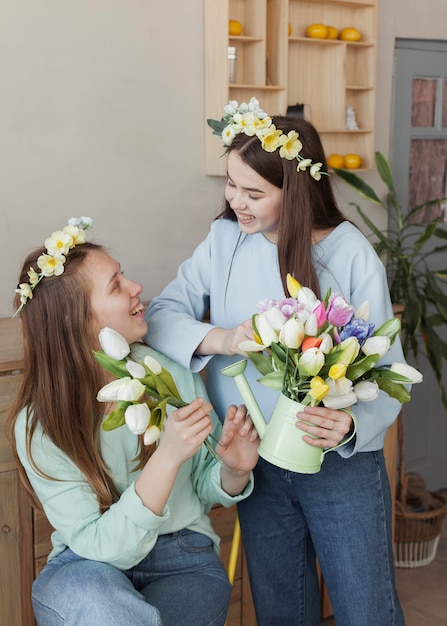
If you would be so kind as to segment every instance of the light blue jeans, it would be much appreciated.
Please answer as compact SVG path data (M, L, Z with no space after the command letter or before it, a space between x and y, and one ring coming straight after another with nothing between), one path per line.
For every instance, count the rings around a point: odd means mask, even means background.
M231 587L226 573L207 536L188 530L183 530L176 533L160 536L153 550L137 565L130 570L122 571L106 563L84 559L67 549L48 563L33 584L32 594L33 606L37 622L41 626L143 626L222 626L225 622L231 594Z
M320 626L320 597L315 562L317 553L338 626L403 626L404 618L395 589L391 537L391 502L388 481L382 451L359 453L345 460L335 452L328 453L318 474L308 475L285 471L260 459L255 470L255 489L251 496L238 504L238 508L255 608L259 626Z

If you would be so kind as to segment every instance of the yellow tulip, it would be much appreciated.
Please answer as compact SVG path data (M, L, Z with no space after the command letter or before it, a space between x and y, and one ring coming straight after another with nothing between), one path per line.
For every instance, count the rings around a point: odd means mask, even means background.
M310 388L309 395L317 404L325 397L328 392L330 388L324 381L321 377L315 376L310 383Z
M301 289L301 285L291 274L287 274L287 288L289 293L291 297L296 299L297 296L300 289Z
M347 367L343 363L339 363L332 366L331 367L328 374L331 379L336 380L341 378L345 376Z

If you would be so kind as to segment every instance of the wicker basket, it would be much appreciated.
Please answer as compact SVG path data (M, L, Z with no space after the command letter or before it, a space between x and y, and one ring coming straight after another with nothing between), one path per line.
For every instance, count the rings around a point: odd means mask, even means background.
M424 481L417 473L407 473L404 479L405 500L396 502L395 520L394 557L395 567L410 568L425 566L431 563L435 559L443 523L447 510L447 501L441 494L427 491Z

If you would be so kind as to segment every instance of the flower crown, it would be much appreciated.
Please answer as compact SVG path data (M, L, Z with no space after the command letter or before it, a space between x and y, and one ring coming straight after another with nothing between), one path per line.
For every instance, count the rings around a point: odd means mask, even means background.
M225 146L230 146L236 134L244 133L248 136L257 136L261 142L263 149L268 152L274 152L279 148L280 157L289 160L298 159L297 171L304 171L309 167L310 175L316 180L321 180L321 175L327 172L321 172L322 162L312 163L311 159L302 157L300 153L303 147L297 131L292 130L286 135L273 124L273 120L259 106L259 101L253 96L248 104L244 102L240 105L235 101L231 101L224 107L225 115L219 120L208 119L207 122L215 135L221 136Z
M53 232L45 241L46 253L41 254L37 260L37 265L41 271L39 273L31 266L28 272L29 282L19 284L15 292L20 294L20 305L13 317L19 314L23 307L29 300L33 298L33 292L35 288L44 277L54 276L60 276L63 272L67 253L77 245L84 244L86 241L85 231L92 227L93 221L90 217L84 217L77 218L70 218L67 225L61 230Z

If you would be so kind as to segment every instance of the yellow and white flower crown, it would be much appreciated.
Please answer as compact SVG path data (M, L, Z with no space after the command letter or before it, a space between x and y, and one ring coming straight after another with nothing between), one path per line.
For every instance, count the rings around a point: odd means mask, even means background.
M230 146L236 134L244 133L248 136L257 136L261 142L262 148L268 152L274 152L279 148L280 157L289 160L298 159L297 171L305 171L308 167L311 176L316 180L321 180L321 175L327 173L321 172L322 162L312 163L311 159L302 157L300 153L303 147L297 131L292 130L286 135L273 124L273 120L259 106L259 102L254 96L247 105L244 101L240 106L236 101L231 101L224 107L225 115L219 120L208 119L207 122L215 135L221 136L225 146Z
M19 284L15 292L20 294L20 305L13 317L19 314L23 307L29 300L33 298L33 292L35 288L44 277L54 276L60 276L63 272L67 253L77 245L86 243L86 236L85 231L92 227L93 221L90 217L83 216L79 218L70 218L67 225L61 230L53 232L45 241L46 252L39 256L37 260L37 265L40 270L39 274L34 268L30 267L28 272L29 282Z

